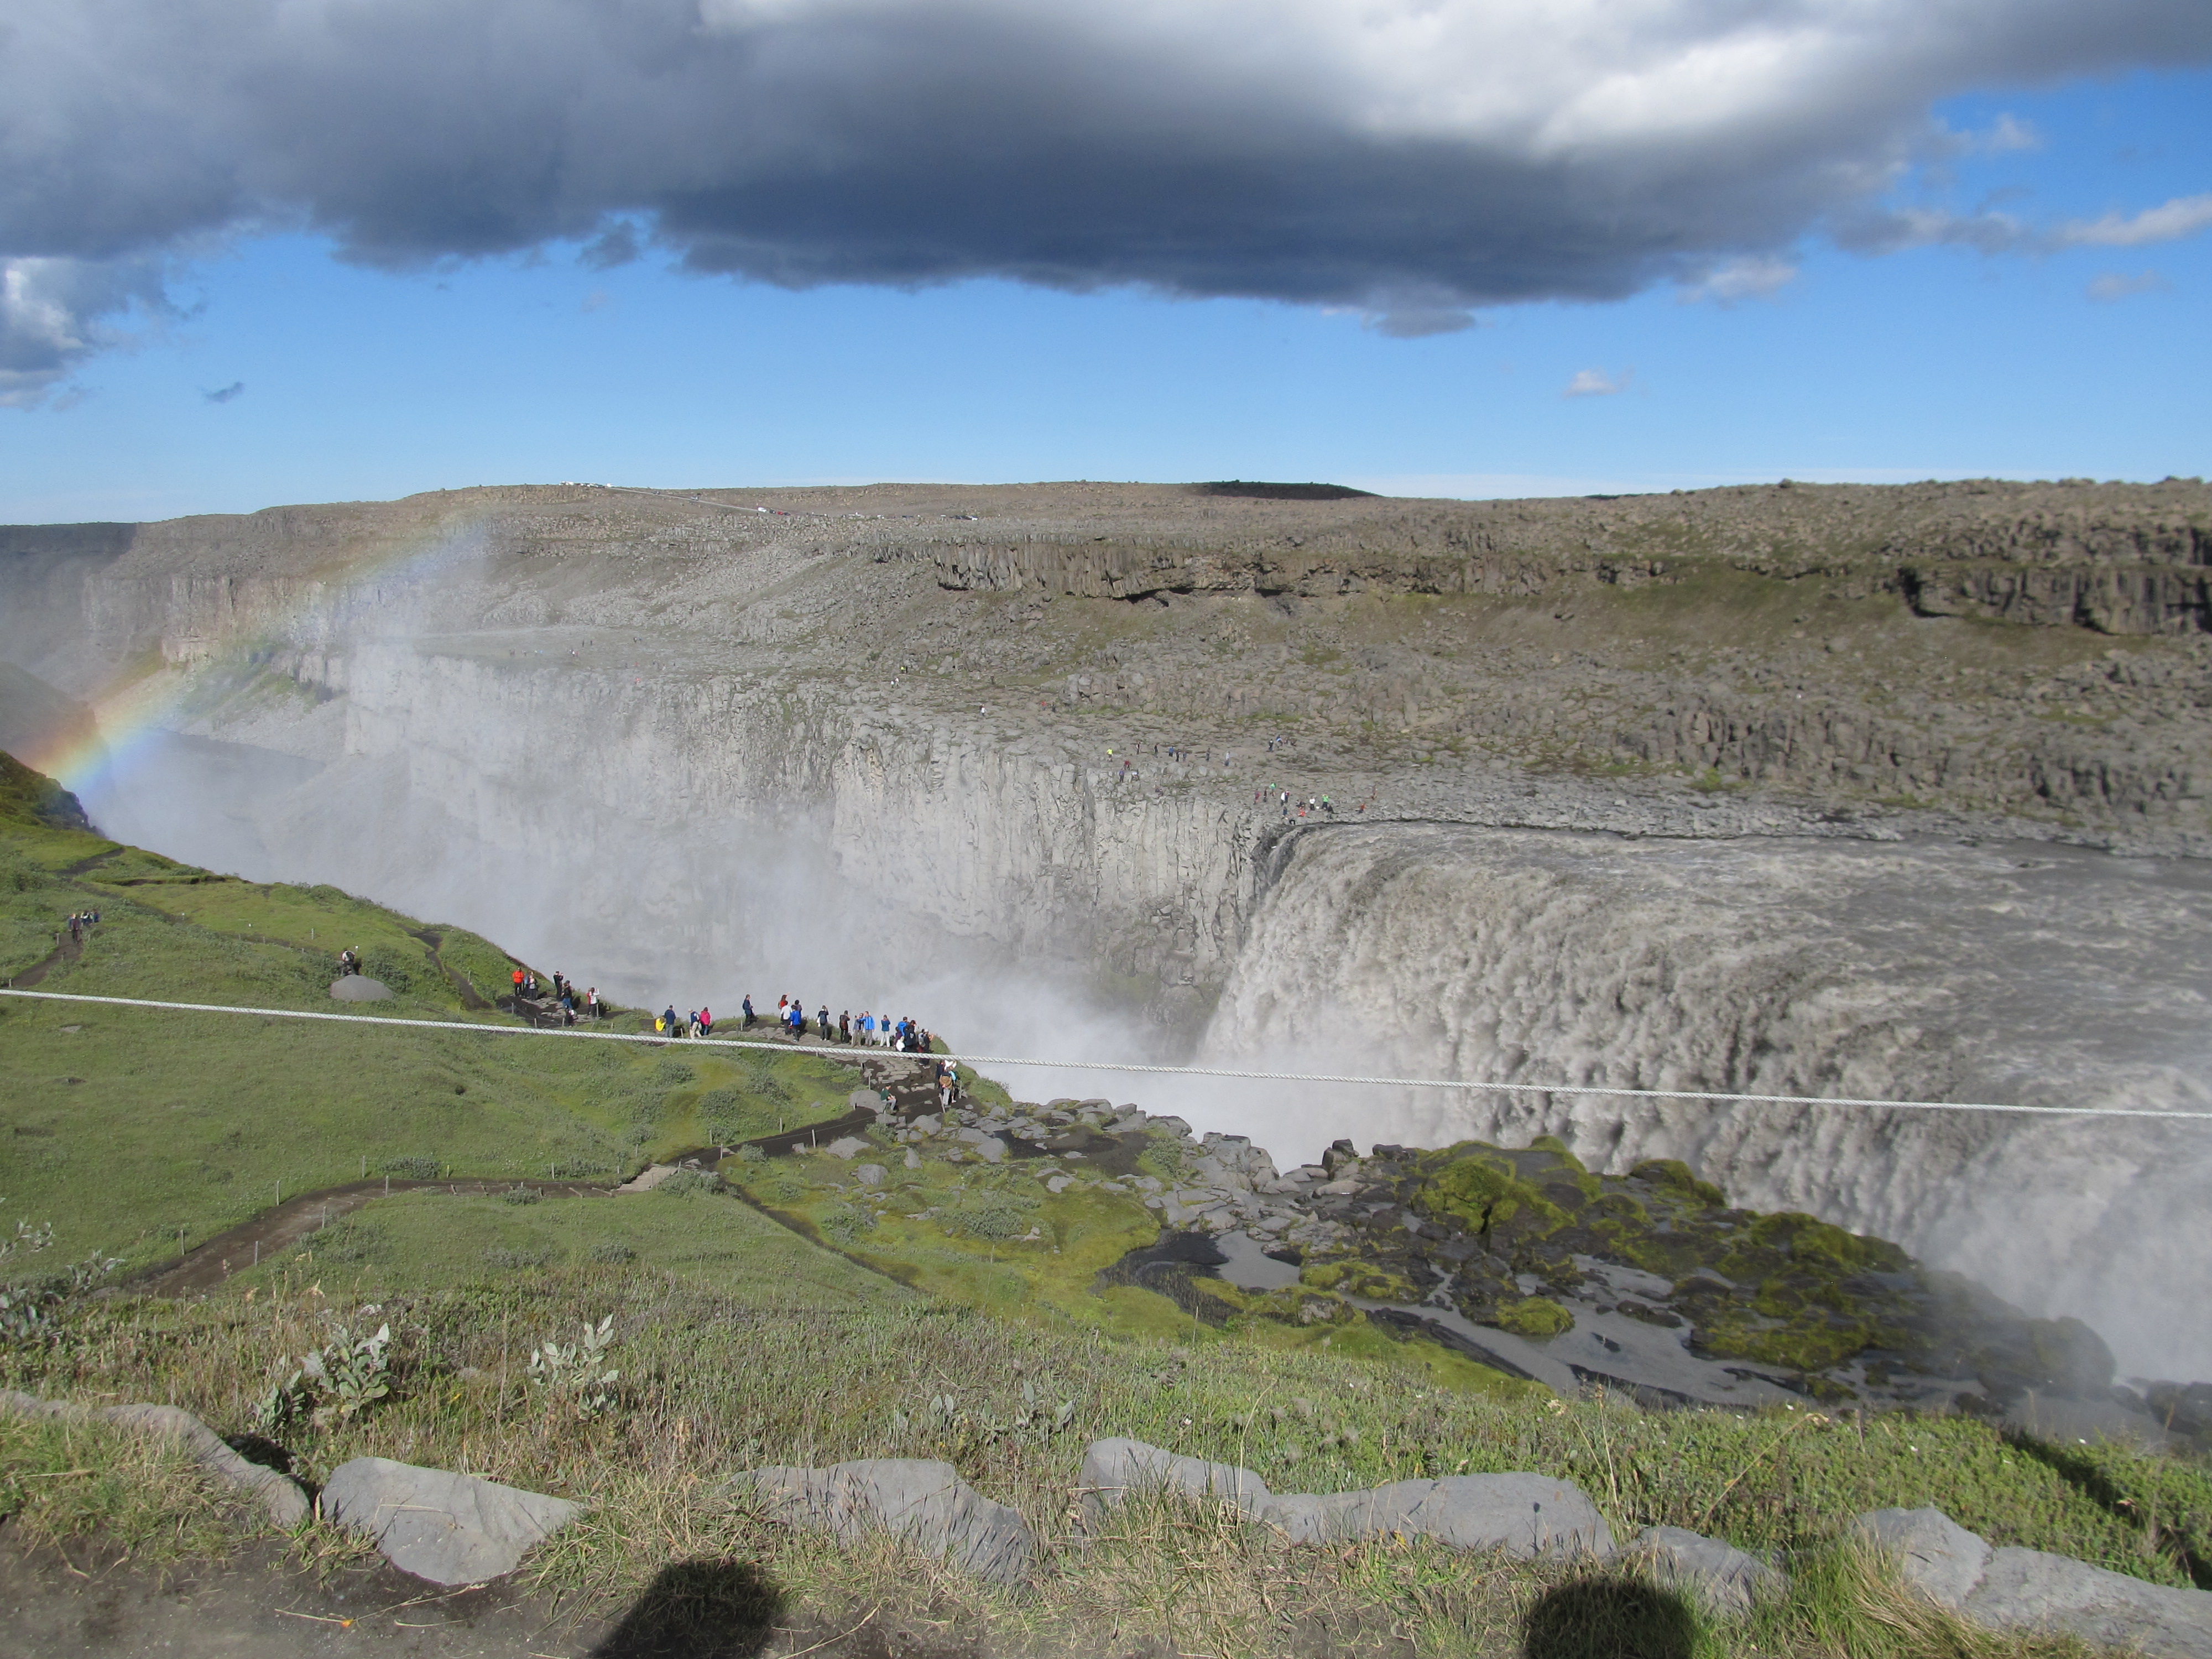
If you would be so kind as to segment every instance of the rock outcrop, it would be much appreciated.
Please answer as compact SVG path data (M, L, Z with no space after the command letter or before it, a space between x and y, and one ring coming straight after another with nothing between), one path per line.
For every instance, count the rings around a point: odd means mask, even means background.
M449 1586L481 1583L513 1571L528 1550L572 1521L580 1511L574 1503L475 1477L373 1457L353 1459L333 1470L319 1499L325 1519L366 1534L394 1566L434 1583Z
M740 1474L729 1483L731 1492L754 1503L772 1520L824 1529L848 1548L872 1533L890 1534L988 1581L1011 1584L1027 1576L1035 1550L1034 1536L1017 1510L984 1498L960 1479L951 1465L934 1460L872 1459L842 1463L827 1468L770 1468Z
M1858 1517L1857 1527L1874 1546L1891 1554L1902 1577L1929 1598L1975 1624L2002 1631L2039 1631L2070 1633L2099 1645L2139 1652L2153 1659L2212 1659L2212 1593L2157 1585L2045 1552L1990 1546L1935 1509L1878 1510Z
M1426 1537L1461 1550L1503 1553L1525 1560L1544 1556L1601 1559L1614 1553L1610 1528L1587 1497L1571 1482L1539 1474L1518 1473L1400 1481L1376 1488L1325 1495L1272 1493L1257 1475L1239 1468L1174 1454L1133 1439L1115 1438L1095 1442L1088 1448L1079 1478L1084 1510L1096 1520L1136 1493L1156 1490L1228 1504L1249 1520L1279 1529L1292 1543L1321 1545L1391 1536Z

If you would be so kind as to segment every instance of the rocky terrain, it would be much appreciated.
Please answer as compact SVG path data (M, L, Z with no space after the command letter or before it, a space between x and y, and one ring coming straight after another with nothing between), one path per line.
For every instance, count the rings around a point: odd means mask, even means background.
M1079 1058L1210 1056L1265 1068L1324 1053L1381 1075L2203 1108L2212 922L2196 860L2212 843L2203 756L2212 751L2212 489L2168 482L1757 487L1607 501L1395 501L1310 486L1099 484L746 491L495 489L161 524L0 530L0 744L62 773L104 829L210 866L346 885L465 925L628 1000L732 1006L744 991L915 1010L986 1052ZM2124 1309L2111 1340L2147 1370L2174 1332L2159 1306L2202 1273L2197 1143L2179 1127L1917 1130L1890 1118L1653 1111L1563 1097L1340 1099L1205 1085L1159 1104L1309 1157L1359 1119L1370 1139L1559 1137L1594 1170L1683 1158L1749 1201L1879 1232L2049 1316Z
M872 1062L876 1106L819 1137L777 1143L806 1165L795 1177L746 1158L721 1158L720 1170L792 1218L888 1272L994 1238L1087 1257L1114 1233L1108 1218L1139 1204L1152 1214L1137 1243L1089 1279L1039 1272L1030 1296L1063 1311L1119 1285L1163 1293L1205 1325L1248 1329L1255 1321L1322 1334L1366 1322L1399 1339L1430 1341L1570 1397L1607 1389L1652 1406L1761 1407L1797 1402L1966 1411L2049 1432L2111 1432L2153 1444L2198 1431L2179 1384L2143 1382L2116 1391L2112 1352L2081 1320L2033 1320L1967 1277L1930 1269L1892 1243L1850 1233L1801 1212L1748 1211L1677 1160L1649 1160L1609 1176L1591 1173L1556 1139L1516 1150L1472 1141L1434 1150L1336 1142L1318 1163L1279 1171L1269 1152L1241 1136L1194 1133L1183 1120L1099 1099L939 1107L933 1092L896 1066ZM2170 1407L2163 1423L2151 1413L2150 1394Z

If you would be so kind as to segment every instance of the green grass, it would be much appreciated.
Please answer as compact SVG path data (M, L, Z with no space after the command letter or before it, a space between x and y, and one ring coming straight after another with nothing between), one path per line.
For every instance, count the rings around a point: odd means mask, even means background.
M678 1048L165 1012L0 999L0 1221L52 1218L63 1252L121 1257L127 1271L166 1260L274 1204L277 1196L356 1180L394 1159L427 1160L453 1176L617 1178L675 1151L841 1115L854 1079L851 1067L801 1054L736 1058ZM58 964L39 990L324 1012L339 947L361 947L369 969L398 994L367 1012L459 1025L516 1026L511 1017L468 1011L447 968L460 965L479 986L507 960L496 948L457 928L434 929L337 890L229 880L95 838L51 830L18 813L0 815L0 977L20 973L46 957L66 914L97 908L104 918L77 962ZM101 862L75 878L53 873L88 857ZM641 1030L635 1016L608 1029Z
M303 1245L232 1275L235 1286L267 1288L288 1275L312 1273L328 1293L360 1300L428 1294L452 1288L483 1289L640 1261L686 1288L714 1291L751 1308L854 1310L902 1306L916 1300L911 1291L816 1246L741 1204L697 1194L660 1191L616 1197L487 1197L425 1190L376 1200L312 1236Z

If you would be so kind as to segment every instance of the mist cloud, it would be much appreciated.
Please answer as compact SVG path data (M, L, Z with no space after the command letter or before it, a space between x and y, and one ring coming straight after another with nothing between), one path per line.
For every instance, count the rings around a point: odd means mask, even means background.
M623 263L645 234L691 270L783 284L921 284L989 276L1079 290L1112 284L1356 307L1392 334L1430 333L1480 307L1541 299L1600 301L1780 258L1805 233L1863 210L1944 136L1929 118L1932 101L1963 89L2212 57L2212 12L2195 0L1660 0L1632 9L1534 0L1135 0L1111 8L1030 0L16 0L0 58L0 259L128 273L197 238L289 228L326 233L349 260L395 269L577 241L593 267ZM0 374L51 377L99 343L98 325L143 292L52 278L47 320L5 319ZM2015 241L2008 226L1868 222L1859 245ZM2192 217L2185 204L2075 228L2075 239L2130 246Z

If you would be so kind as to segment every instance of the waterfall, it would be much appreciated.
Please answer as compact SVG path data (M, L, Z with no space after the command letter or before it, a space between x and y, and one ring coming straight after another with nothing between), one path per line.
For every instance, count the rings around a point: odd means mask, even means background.
M2212 1098L2212 873L2169 860L2125 860L2051 845L1663 841L1424 824L1310 830L1285 849L1202 1045L1205 1063L1387 1075L1835 1096L2204 1109ZM2212 1374L2212 1330L2172 1316L2212 1290L2212 1228L2202 1200L2212 1167L2212 1124L1809 1107L1768 1107L1310 1085L1245 1106L1243 1128L1291 1158L1335 1135L1423 1145L1558 1133L1594 1169L1681 1157L1749 1207L1799 1209L1902 1243L1935 1265L1972 1273L2033 1313L2081 1316L2106 1334L2125 1369L2180 1376Z

